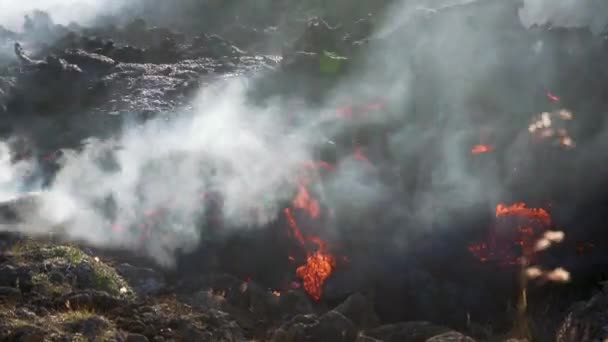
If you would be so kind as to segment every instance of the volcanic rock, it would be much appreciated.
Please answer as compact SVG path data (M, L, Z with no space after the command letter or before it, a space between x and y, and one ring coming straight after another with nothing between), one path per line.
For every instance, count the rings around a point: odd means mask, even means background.
M301 342L324 341L355 341L356 337L356 329L352 322L338 312L334 311L330 311L320 317L313 315L298 315L275 331L271 339L272 342Z
M608 336L608 316L606 309L608 306L608 296L604 293L599 293L586 302L580 302L575 304L565 318L558 329L556 335L556 342L583 341L604 341Z
M338 29L330 26L327 22L320 18L313 18L308 21L307 27L304 33L295 43L292 48L295 51L300 51L320 53L325 50L330 51L335 51L336 49L338 38Z
M106 73L112 69L116 65L115 61L108 57L94 53L90 53L80 49L76 49L72 50L67 50L62 53L61 57L69 63L79 66L83 71L91 73L97 73L101 74Z
M368 329L377 327L380 323L379 319L373 308L373 304L362 295L357 293L352 295L344 302L335 308L334 310L340 313L352 321L358 328Z
M143 335L139 334L128 334L126 338L125 337L125 342L147 342L149 341L147 337Z
M56 301L57 307L65 306L76 309L85 309L101 311L108 311L126 304L124 300L114 297L104 291L92 290L86 290L70 293L60 298Z
M21 298L21 292L20 290L13 287L0 287L0 301L3 302L13 302Z
M122 263L116 267L117 272L125 278L125 279L137 294L142 295L147 295L156 294L167 285L166 284L164 277L160 274L152 269L148 268L139 268L126 263Z
M205 57L210 58L233 57L237 57L245 55L245 52L240 49L230 42L223 39L217 35L206 35L206 34L194 38L192 44L192 50L187 52L185 57L190 58Z
M292 317L296 315L307 315L313 313L313 306L311 301L309 297L303 291L299 290L289 290L281 293L279 300L279 306L280 314L282 318L288 317Z
M407 323L402 323L386 325L370 330L364 332L362 335L386 342L397 342L406 341L419 342L430 341L458 341L475 342L471 338L441 326L437 326L427 322L405 322Z

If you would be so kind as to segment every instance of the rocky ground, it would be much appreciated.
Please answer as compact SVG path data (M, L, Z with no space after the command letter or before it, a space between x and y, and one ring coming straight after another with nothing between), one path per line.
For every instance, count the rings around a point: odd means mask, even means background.
M468 321L466 335L433 323L418 321L384 324L374 311L374 302L370 295L355 292L337 306L311 300L301 288L278 292L264 287L252 280L239 279L231 275L209 272L199 274L192 272L177 277L130 258L59 241L35 240L12 236L2 236L0 263L0 341L272 341L276 342L473 341L507 341L506 337L495 334L486 327ZM189 101L198 88L225 77L270 71L275 78L298 76L327 86L326 74L335 75L348 70L356 50L368 44L374 18L368 16L337 29L319 19L311 20L302 37L280 56L241 48L260 38L258 31L235 27L225 35L242 41L234 42L213 34L186 35L165 28L151 27L141 20L134 20L123 28L35 27L23 33L0 30L0 89L0 133L7 136L23 131L31 141L23 150L23 157L34 152L53 168L53 154L60 148L78 146L82 139L112 133L130 116L138 121L188 108ZM577 304L568 312L556 333L559 342L598 341L606 337L606 295L600 292L587 302ZM292 86L291 91L310 91L313 99L324 88L304 87ZM556 336L551 330L543 335ZM248 31L252 39L243 38ZM574 35L587 33L574 30ZM564 87L577 85L573 81Z
M449 329L424 322L409 322L381 326L370 302L362 294L354 294L332 310L313 303L302 290L291 290L279 293L262 288L253 281L241 280L228 275L203 274L169 282L159 271L97 256L93 251L70 245L25 239L12 239L4 244L0 266L0 340L5 341L273 341L278 342L301 341L472 341L472 339Z

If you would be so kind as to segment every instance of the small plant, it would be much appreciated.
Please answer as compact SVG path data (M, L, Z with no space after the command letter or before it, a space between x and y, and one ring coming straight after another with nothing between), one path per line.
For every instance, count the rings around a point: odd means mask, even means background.
M562 268L558 268L551 270L544 270L539 266L532 266L531 263L535 254L549 248L553 245L562 242L564 238L564 233L560 231L546 231L543 236L532 245L523 249L519 274L519 297L517 303L517 313L513 331L514 337L530 339L531 335L530 328L528 323L527 312L528 305L527 294L528 285L529 281L534 280L545 282L567 282L571 279L569 272Z

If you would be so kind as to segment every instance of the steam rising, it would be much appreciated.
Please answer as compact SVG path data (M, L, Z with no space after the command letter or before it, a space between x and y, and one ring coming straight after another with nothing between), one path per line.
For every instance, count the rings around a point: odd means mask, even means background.
M502 184L509 181L492 166L479 175L468 170L471 137L477 137L480 126L475 112L489 125L499 126L502 113L486 106L480 98L489 98L502 110L509 99L533 96L535 83L527 78L528 69L512 71L507 68L522 55L529 55L533 44L506 45L495 40L495 33L511 24L501 11L490 11L480 22L485 25L482 31L455 12L423 27L413 20L390 23L379 29L386 35L401 30L414 38L407 47L396 49L395 43L373 45L358 74L334 89L326 107L321 110L302 108L295 113L288 112L279 100L259 108L246 102L247 85L239 79L221 82L203 90L193 104L194 110L169 121L157 119L140 126L127 127L122 135L107 141L89 140L80 151L66 151L60 170L51 186L44 190L39 219L63 230L68 237L106 246L142 247L164 265L171 265L176 250L196 246L204 232L200 219L205 212L205 194L219 193L223 199L223 219L231 227L259 226L275 220L284 203L293 197L293 190L304 161L315 159L315 152L323 140L317 128L324 120L321 113L331 112L343 100L354 101L370 94L383 94L390 112L374 114L370 122L396 122L387 138L391 157L401 165L400 169L383 172L348 158L340 162L334 176L328 179L323 189L333 201L339 217L348 217L353 224L371 208L383 205L386 213L413 217L429 226L444 219L441 214L481 203L493 203L505 193ZM75 1L14 2L0 0L0 7L4 9L0 23L10 23L14 17L33 6L49 10L60 21L72 20L71 14L84 15L70 7ZM18 176L26 166L0 159L0 189L7 198L20 192ZM541 1L527 1L521 16L528 24L554 18L570 7L556 6L554 1L543 7L556 8L551 14L537 9ZM517 139L503 144L512 155L520 155L527 148L521 144L522 134ZM78 2L85 10L85 16L108 6L106 2ZM509 119L506 128L527 133L527 119ZM400 18L414 18L417 10L408 5L393 11ZM509 88L500 81L507 76L521 77L521 84ZM142 225L152 228L150 237L141 243ZM585 11L579 11L580 20L600 22ZM149 211L162 212L152 218L148 221ZM41 224L38 220L31 230L38 232ZM288 120L293 113L297 119L295 125ZM512 60L505 61L497 56L512 56ZM516 112L520 108L510 103L509 108ZM345 123L336 132L349 130ZM410 179L416 179L413 185L402 184ZM428 89L419 89L422 84L432 84ZM391 202L396 197L402 202Z
M22 26L25 15L30 13L34 10L42 10L50 13L56 23L66 25L72 22L77 22L81 24L85 24L95 19L97 15L111 14L126 2L123 0L27 0L18 1L10 0L0 0L0 24L10 29L19 30Z

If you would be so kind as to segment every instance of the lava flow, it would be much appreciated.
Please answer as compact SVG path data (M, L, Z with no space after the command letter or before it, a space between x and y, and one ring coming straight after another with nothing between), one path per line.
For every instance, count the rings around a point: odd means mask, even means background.
M322 288L325 281L331 274L335 265L335 257L328 252L327 244L317 236L305 236L301 231L294 217L292 208L285 208L284 212L291 230L293 237L303 248L307 249L307 240L317 247L315 250L307 250L306 263L296 268L296 275L302 279L304 290L315 300L320 300L322 293ZM320 207L318 201L311 197L308 190L304 184L299 184L298 191L292 202L292 207L303 210L312 218L318 218L320 215ZM290 257L290 260L294 257Z
M521 259L524 254L533 254L537 247L537 238L551 225L551 218L549 214L545 209L539 208L528 208L524 202L520 202L509 205L501 204L496 205L496 219L511 217L518 219L515 229L507 227L507 231L499 233L494 228L491 232L490 238L485 242L470 244L468 248L470 252L482 262L495 261L504 265L516 265L520 263Z
M471 149L471 153L474 154L479 154L489 152L493 150L493 147L489 145L479 144L477 145L476 145Z
M319 300L321 297L323 284L330 275L335 265L335 260L333 256L327 252L327 247L325 242L318 238L310 238L318 246L318 250L308 254L305 264L296 268L296 274L303 279L304 290L315 300Z

